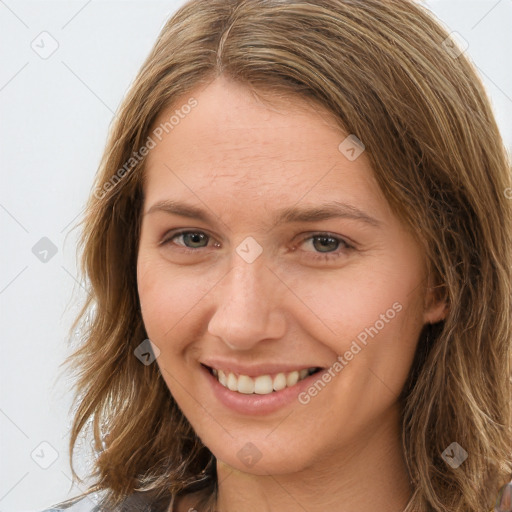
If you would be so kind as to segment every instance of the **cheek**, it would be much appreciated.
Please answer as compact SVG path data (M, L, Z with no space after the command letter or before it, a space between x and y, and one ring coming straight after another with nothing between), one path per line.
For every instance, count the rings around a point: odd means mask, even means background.
M417 321L421 319L418 294L421 281L421 273L414 271L407 273L390 262L381 261L379 265L362 265L358 268L337 269L334 273L317 274L314 278L283 279L304 305L307 313L299 318L308 324L310 329L321 330L330 338L334 337L339 340L355 337L361 332L377 323L377 327L384 331L382 321L387 331L389 325L394 324L403 328L413 317Z
M194 272L171 266L165 261L152 255L146 256L141 252L137 265L138 291L141 308L142 317L148 338L159 348L160 353L156 360L163 378L176 401L182 406L186 407L191 395L183 389L191 390L189 379L189 371L186 367L185 354L192 340L200 338L197 322L192 322L196 308L207 291L207 286L201 284L201 277L190 275Z
M141 254L137 263L138 291L142 315L147 334L160 348L164 346L163 342L171 337L180 330L181 324L188 314L199 302L201 298L205 293L205 285L199 277L195 278L188 271L173 267L160 258L150 257Z
M300 330L329 348L334 354L332 364L339 355L343 357L344 386L355 389L362 385L361 390L377 397L384 388L392 389L394 393L399 394L410 368L423 322L421 302L422 278L421 267L415 267L405 271L406 266L395 258L383 259L377 264L356 268L348 268L323 276L319 274L316 279L296 280L291 287L307 307L302 307L303 313L294 318L301 325Z

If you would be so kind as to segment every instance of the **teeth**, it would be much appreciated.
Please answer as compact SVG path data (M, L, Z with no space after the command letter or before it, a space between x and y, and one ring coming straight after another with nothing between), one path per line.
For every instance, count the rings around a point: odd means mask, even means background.
M284 373L280 373L275 376L275 377L273 381L273 390L278 391L284 389L287 385L287 381L286 377Z
M290 372L287 376L287 386L290 387L294 385L298 382L299 376L299 372L297 371L292 371L294 372Z
M234 374L230 373L229 373L227 381L227 387L232 391L238 391L238 380Z
M298 370L287 373L279 373L273 378L269 375L262 375L254 378L244 375L237 376L230 372L226 374L223 370L212 369L212 373L223 386L233 391L245 394L269 394L275 391L279 391L287 387L294 386L298 381L302 380L314 372L316 368Z
M249 377L244 375L240 375L238 378L238 392L246 394L250 394L254 393L255 389L255 380ZM232 378L230 377L234 374L230 374L229 378Z
M273 392L273 379L268 375L264 375L262 376L258 376L254 381L254 393L259 394L267 394ZM239 379L239 385L242 377L241 375ZM249 379L252 380L254 379Z

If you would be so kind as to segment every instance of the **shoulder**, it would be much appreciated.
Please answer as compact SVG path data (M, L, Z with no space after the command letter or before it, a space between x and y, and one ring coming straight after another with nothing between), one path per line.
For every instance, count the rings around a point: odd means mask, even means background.
M99 499L99 495L96 493L93 494L83 495L52 505L41 512L90 512L100 512Z
M167 512L169 508L169 498L157 498L150 493L136 492L125 497L120 504L112 508L107 508L104 499L107 495L101 492L94 492L86 495L82 495L60 503L51 506L40 512Z

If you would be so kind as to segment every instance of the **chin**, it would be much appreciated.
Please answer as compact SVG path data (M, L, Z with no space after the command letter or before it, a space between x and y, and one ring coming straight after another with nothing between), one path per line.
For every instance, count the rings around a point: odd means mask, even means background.
M302 471L305 466L299 461L293 458L293 454L284 459L274 453L265 457L263 454L259 461L254 464L245 463L231 453L226 455L226 457L216 459L231 468L243 473L254 475L274 475L296 473Z

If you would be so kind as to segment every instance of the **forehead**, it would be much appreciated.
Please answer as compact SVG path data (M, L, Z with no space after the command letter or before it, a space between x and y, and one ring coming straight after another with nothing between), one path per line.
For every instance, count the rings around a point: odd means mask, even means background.
M311 101L297 96L273 96L267 92L263 97L258 93L257 95L245 86L219 77L207 86L195 90L175 100L172 106L162 111L155 122L155 126L165 127L166 122L173 118L173 127L167 126L169 133L174 135L174 139L182 142L186 140L199 144L202 150L229 148L235 150L244 150L248 155L259 156L264 148L264 156L275 150L283 152L287 149L299 150L305 138L310 142L305 149L311 149L315 146L330 144L325 135L329 129L335 143L342 134L333 115L322 107ZM189 110L186 106L193 97L197 104ZM321 133L317 132L320 124L324 129ZM305 152L300 150L298 156Z
M264 101L245 86L219 78L207 86L194 90L175 101L173 105L160 113L152 129L160 128L160 137L146 159L145 197L153 199L165 199L165 192L180 190L185 193L226 199L226 193L242 202L267 199L271 201L297 201L306 196L308 200L316 201L329 193L332 199L343 199L361 203L371 197L375 200L383 200L364 152L354 161L349 160L339 151L339 145L348 135L337 123L333 115L315 103L299 97L265 95ZM192 108L184 107L194 103Z

